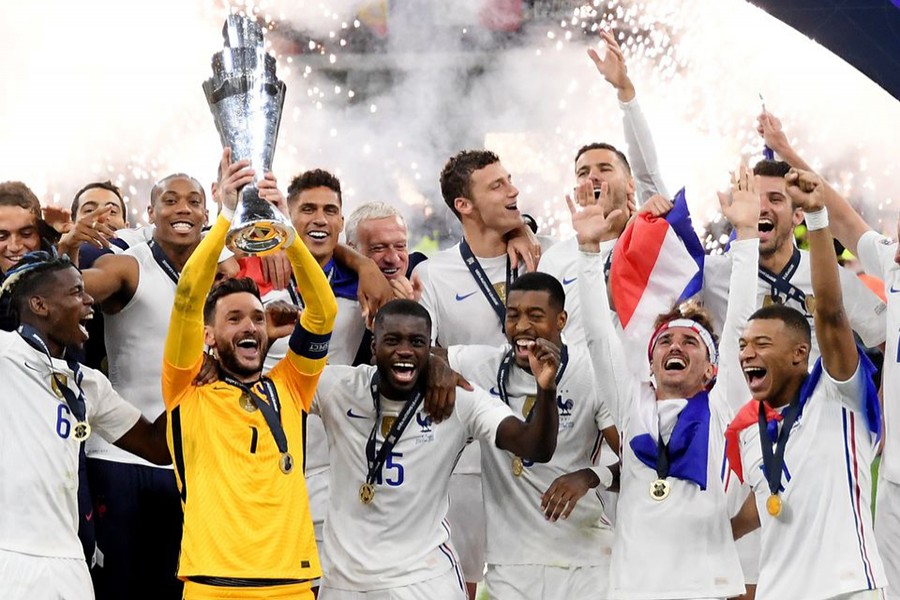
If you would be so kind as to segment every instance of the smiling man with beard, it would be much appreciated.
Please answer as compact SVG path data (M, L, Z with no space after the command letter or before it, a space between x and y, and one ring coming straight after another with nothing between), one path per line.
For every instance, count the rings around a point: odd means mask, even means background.
M539 388L533 414L527 423L515 417L509 407L479 388L469 391L457 388L454 412L447 420L435 424L422 406L431 361L440 360L430 356L431 320L427 310L410 300L400 299L387 303L376 315L373 348L376 366L328 366L320 380L311 410L322 417L326 430L331 463L331 502L325 523L324 572L319 600L364 600L368 598L460 600L467 595L445 518L448 510L450 477L456 460L470 438L476 438L528 460L543 462L550 460L555 449L558 423L555 377L560 363L559 348L543 339L537 339L527 355Z
M726 484L723 478L724 431L746 396L746 385L737 358L739 332L754 309L758 239L759 198L753 186L753 176L744 168L732 182L732 201L720 194L721 211L738 232L731 251L734 267L730 275L731 295L721 341L717 346L708 312L693 303L685 303L656 318L654 335L639 342L650 364L625 364L623 345L611 319L599 243L612 227L613 213L606 215L601 203L590 204L579 212L569 203L580 251L578 285L581 294L586 337L598 387L617 387L609 408L623 437L620 494L610 573L610 598L632 600L651 598L724 599L744 593L744 581L733 537ZM650 282L645 295L661 288L658 282ZM611 360L614 368L604 371L602 366Z
M304 299L304 310L290 337L288 354L264 377L261 373L270 335L276 333L275 323L269 323L255 284L249 279L226 280L210 292L236 200L235 194L223 196L224 207L216 223L188 260L179 280L163 360L162 390L170 420L170 441L184 513L184 534L177 576L186 581L184 598L312 598L310 582L321 574L310 514L304 472L304 421L327 353L337 307L326 277L298 235L287 251L296 283ZM197 387L191 384L203 364L204 343L211 348L220 365L219 381Z
M169 464L170 458L165 445L165 415L151 425L137 409L124 401L100 372L81 365L67 353L67 348L76 347L88 339L85 325L93 315L91 296L85 292L81 275L67 259L56 258L45 252L26 254L11 271L1 293L10 296L18 327L17 332L0 332L0 374L4 382L4 392L0 397L0 407L6 417L0 423L0 468L4 485L0 486L0 504L6 508L0 514L0 577L4 599L11 600L54 597L81 600L93 599L92 585L77 532L77 499L79 452L82 442L93 433L123 449L158 464Z

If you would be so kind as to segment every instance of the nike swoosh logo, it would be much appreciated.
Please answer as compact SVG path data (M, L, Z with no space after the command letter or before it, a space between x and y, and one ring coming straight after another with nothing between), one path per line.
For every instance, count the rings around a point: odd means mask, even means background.
M890 289L890 293L896 293L900 292L900 290L896 289L894 289L894 285L892 284L891 283Z
M495 389L495 387L491 387L489 391L490 394L494 396L500 397L500 392Z
M458 292L456 295L456 300L458 301L462 301L471 296L477 293L477 290L475 291L464 295L460 295Z
M564 277L562 281L563 285L569 285L578 279L575 276L574 278L568 279Z
M354 414L352 411L352 409L348 409L347 413L346 413L348 417L358 419L364 419L368 418L366 416Z
M91 521L93 516L93 510L91 510L91 512L86 515L85 518L86 521Z
M31 365L26 361L23 361L26 367L38 372L42 372L42 369L35 367Z

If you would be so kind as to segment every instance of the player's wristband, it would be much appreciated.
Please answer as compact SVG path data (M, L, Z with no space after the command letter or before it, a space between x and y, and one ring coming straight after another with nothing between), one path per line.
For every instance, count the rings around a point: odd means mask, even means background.
M219 211L219 215L225 217L230 222L233 218L234 214L234 210L227 207L223 205Z
M827 207L824 207L817 211L805 213L805 219L808 232L809 231L814 231L826 228L829 224Z
M610 469L604 466L593 466L588 468L595 473L600 482L597 489L609 489L613 482L613 475Z

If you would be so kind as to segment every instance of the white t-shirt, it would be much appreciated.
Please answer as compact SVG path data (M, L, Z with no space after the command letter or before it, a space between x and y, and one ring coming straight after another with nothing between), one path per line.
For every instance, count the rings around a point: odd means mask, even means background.
M79 443L71 436L76 420L65 402L52 391L50 369L47 356L28 345L17 332L0 332L0 376L5 384L0 399L0 408L5 416L0 422L0 466L3 470L0 494L0 549L38 556L77 559L84 559L82 547L77 535L78 523L77 500ZM140 417L140 411L123 400L100 372L81 365L87 419L93 430L91 437L101 436L110 442L115 441L133 427ZM64 360L52 359L54 371L63 374L67 386L78 394L73 375Z
M860 237L858 244L858 251L860 262L867 273L883 280L888 301L885 317L886 323L886 344L883 367L883 413L885 445L879 469L879 476L900 484L900 447L896 446L900 443L900 404L900 349L898 349L898 336L900 336L900 299L897 295L900 290L900 267L894 261L898 243L873 231L869 231Z
M759 428L751 426L740 432L741 455L745 479L754 492L761 525L761 558L757 594L758 598L790 598L794 600L820 600L855 591L881 588L887 583L875 543L872 525L870 467L876 451L875 437L869 432L861 405L864 372L860 368L847 382L837 382L823 369L820 380L791 431L784 457L786 475L782 476L782 514L776 519L767 514L766 504L770 491L762 469L763 463Z
M876 347L885 341L885 304L852 272L843 268L839 268L844 304L852 329L858 333L867 347ZM731 267L727 256L706 256L704 268L704 283L701 295L704 304L716 317L716 328L723 320L726 306L729 298L728 275ZM800 249L800 262L789 282L805 293L809 303L814 301L811 278L809 252ZM785 304L797 309L807 317L813 334L810 364L813 364L820 354L815 333L815 326L811 312L794 299L788 299ZM772 286L760 277L756 297L756 308L762 307L767 296L772 296Z
M613 426L613 421L595 385L590 360L585 348L568 347L568 364L557 389L557 404L559 412L559 427L556 449L549 463L524 462L525 468L521 476L515 477L511 467L514 455L490 442L482 442L483 489L486 513L487 544L486 559L489 564L536 564L561 567L609 564L613 538L612 528L596 490L590 490L578 503L568 518L551 522L546 519L540 507L542 495L558 477L597 465L600 448L600 430ZM471 346L453 346L448 349L449 364L472 383L489 390L498 399L497 372L500 364L509 347ZM537 387L534 377L513 364L510 370L507 386L511 410L524 418L536 399Z
M617 599L642 600L665 598L719 598L741 595L744 589L743 576L730 525L729 499L724 479L729 475L723 468L725 447L724 432L742 402L749 395L739 363L738 342L740 331L754 308L755 271L758 258L758 239L734 242L732 249L733 268L730 278L733 294L728 308L729 314L721 342L718 380L709 394L710 421L707 454L706 491L690 481L669 477L671 492L665 500L658 501L650 497L650 486L658 477L656 471L639 460L631 446L630 439L643 433L671 435L677 418L688 402L684 399L657 400L650 382L636 380L623 359L625 355L609 314L602 262L599 255L581 254L578 286L585 309L583 315L588 343L595 367L607 356L612 357L612 372L595 369L598 387L614 385L618 391L610 402L610 409L621 433L622 457L620 496L617 506L616 536L612 559L610 596Z
M176 284L155 260L148 243L139 243L122 253L137 262L139 271L138 285L131 300L117 314L104 314L104 332L108 358L109 378L116 391L141 411L146 418L152 422L165 411L161 390L163 353L175 296ZM152 464L105 441L98 436L91 436L84 446L88 457L116 462L171 469Z
M325 523L323 557L323 584L329 587L355 591L368 591L399 587L436 577L458 566L455 553L449 543L450 532L444 520L449 504L449 481L455 462L469 438L494 442L500 421L513 414L508 407L481 389L471 392L457 388L455 410L450 418L438 424L432 423L421 406L382 469L382 483L375 485L376 494L370 505L359 501L359 490L367 475L366 444L375 422L376 413L369 385L376 367L364 365L359 367L327 366L320 379L310 412L321 416L327 435L331 466L331 501ZM404 404L382 398L382 417L397 417ZM382 423L378 425L377 448L383 443Z

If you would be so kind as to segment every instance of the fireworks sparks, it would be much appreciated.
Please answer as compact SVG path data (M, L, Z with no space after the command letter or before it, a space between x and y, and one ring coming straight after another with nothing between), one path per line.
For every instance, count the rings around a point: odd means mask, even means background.
M452 16L439 9L440 0L409 2L420 11L404 20L387 8L399 4L367 0L232 0L230 10L255 16L268 26L267 43L289 88L274 167L283 187L303 168L322 167L342 174L350 211L360 202L374 199L404 202L420 231L446 231L450 217L436 224L426 219L444 214L437 177L444 160L460 148L485 146L498 152L520 189L520 207L535 215L545 234L567 236L570 232L563 196L574 184L574 150L590 141L607 141L624 148L621 119L614 91L597 73L584 52L589 45L598 46L598 30L611 30L621 45L656 142L662 170L671 191L686 184L696 223L712 222L709 245L720 244L714 192L739 161L760 159L763 146L753 127L762 91L769 110L781 118L802 155L836 184L879 228L891 230L896 211L893 161L899 145L890 132L900 130L899 104L829 53L753 7L738 0L547 1L528 4L516 33L500 26L488 33L483 22L508 23L509 15L484 15L489 0L460 0ZM134 219L142 219L151 182L172 171L186 171L211 182L219 152L217 138L198 85L207 76L209 56L216 50L224 11L219 0L187 12L174 0L146 4L136 19L110 0L103 4L103 17L71 11L75 25L32 18L56 0L46 0L15 15L32 23L21 53L1 60L26 62L23 81L41 88L43 101L12 93L0 106L0 128L6 148L0 179L24 179L45 201L67 204L72 192L91 179L110 179L126 189ZM82 79L69 85L78 101L69 111L76 124L59 119L61 89L53 87L55 62L40 58L79 52L65 41L64 29L102 40L69 63L83 67ZM151 21L161 35L150 35L140 28L157 12L166 16ZM94 96L85 81L112 84ZM103 53L115 54L117 61L97 61Z

